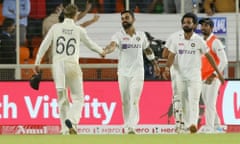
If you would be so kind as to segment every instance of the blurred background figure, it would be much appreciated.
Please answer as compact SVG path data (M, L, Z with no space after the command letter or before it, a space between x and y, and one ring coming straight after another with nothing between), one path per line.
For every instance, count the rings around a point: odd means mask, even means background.
M130 10L134 11L135 12L139 12L144 13L148 12L148 7L150 3L151 5L152 0L131 0L130 3Z
M152 0L152 1L148 6L147 13L163 13L163 0Z
M26 28L28 24L28 18L30 11L30 0L21 0L19 1L20 5L20 16L19 14L20 22L20 45L25 45L26 39L26 32L27 34ZM9 18L16 20L16 0L4 0L3 2L3 6L2 13L4 17Z
M34 47L36 47L33 42L34 38L42 38L42 22L43 20L46 16L46 0L30 0L31 6L31 10L29 15L28 18L27 35L27 46L29 49L29 58L33 59L34 57Z
M235 12L236 10L236 0L204 0L203 6L204 8L205 13L210 16L214 14L215 13L220 13Z
M47 4L49 9L48 11L49 15L45 18L44 19L42 25L42 36L45 37L45 36L53 24L55 24L59 22L59 17L63 10L63 4L61 0L48 0ZM52 63L51 58L52 60L51 55L52 57L51 50L52 50L50 47L46 53L46 55L43 60L45 64L46 63Z
M181 0L163 0L164 9L164 13L181 13ZM183 13L193 12L194 5L195 6L197 7L195 7L197 10L195 11L198 11L198 6L199 6L200 0L184 0L184 11Z
M14 19L9 18L5 18L2 25L0 35L0 64L16 64L16 44L15 37L13 34L15 31L15 23ZM15 78L15 70L13 69L0 69L0 79L3 80L14 80Z

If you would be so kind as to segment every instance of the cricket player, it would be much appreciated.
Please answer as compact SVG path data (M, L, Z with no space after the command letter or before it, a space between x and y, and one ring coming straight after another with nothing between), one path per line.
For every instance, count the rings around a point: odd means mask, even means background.
M202 76L203 82L202 93L202 97L205 104L205 109L206 125L201 128L205 133L213 133L215 132L215 128L214 126L216 121L220 121L216 110L216 105L218 94L219 89L221 84L220 83L219 79L217 77L216 73L207 60L205 56L202 56ZM226 54L224 48L225 48L221 41L213 34L214 23L213 22L210 18L204 18L199 21L199 24L201 24L201 29L203 36L204 40L206 41L208 46L210 49L210 53L213 57L217 65L220 72L223 72L226 67L228 62Z
M183 116L188 123L185 124L185 127L189 129L193 133L197 132L197 127L199 112L199 103L202 86L201 71L201 57L203 53L206 56L210 63L214 68L218 76L222 83L224 83L224 79L222 75L219 71L213 59L209 53L209 49L206 44L204 40L198 35L194 31L197 25L197 16L193 13L187 13L181 18L182 28L184 32L182 35L177 35L172 43L168 49L169 51L168 59L166 64L165 71L169 71L176 57L175 63L178 68L174 72L176 83L176 95L181 99L187 99L187 112L185 112L189 114Z
M176 65L177 61L176 63L177 58L176 57L178 55L175 55L174 63L173 64L170 68L171 82L172 89L173 95L172 99L173 109L175 120L176 125L175 126L175 132L178 133L184 133L185 131L185 124L188 123L184 117L188 117L188 115L187 110L188 110L186 102L189 101L185 98L187 97L178 97L180 96L176 94L176 78L175 78L178 73L175 69L178 69L178 66ZM168 54L169 54L168 48L172 46L171 45L175 39L179 36L184 34L184 32L185 31L181 30L170 35L167 39L164 47L163 56L164 58L168 58ZM170 72L166 71L164 73L163 71L163 76L166 81L169 77L169 73Z
M50 46L52 47L52 55L53 53L52 62L52 71L53 77L57 91L61 125L62 129L61 131L63 135L69 133L72 134L77 134L76 126L79 122L83 105L84 105L83 84L82 72L79 66L79 59L80 43L82 42L90 49L98 53L102 56L105 56L103 49L93 42L88 36L84 28L76 25L75 22L77 15L78 9L76 5L69 4L64 10L65 19L63 23L57 23L52 26L42 42L38 51L35 63L34 72L38 73L40 70L39 66L42 58ZM70 90L72 102L71 107L68 99L67 90L69 86Z
M149 42L144 32L136 31L133 24L135 20L134 13L131 11L122 11L121 14L121 18L123 29L113 35L110 44L104 49L106 54L113 52L117 47L119 50L118 75L118 81L122 100L123 106L124 127L126 127L129 134L135 134L135 127L137 126L139 119L139 102L143 87L144 81L144 71L143 54L143 50L148 59L153 63L156 77L160 75L160 69L158 63L155 59L154 53L149 46Z

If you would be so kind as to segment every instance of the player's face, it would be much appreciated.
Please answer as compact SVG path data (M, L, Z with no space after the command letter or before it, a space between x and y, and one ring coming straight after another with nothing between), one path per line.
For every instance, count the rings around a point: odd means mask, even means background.
M182 28L184 31L184 32L188 33L193 32L193 31L196 27L197 26L193 23L193 19L191 18L186 18L188 17L184 18L182 24Z
M125 13L121 15L121 19L123 28L126 29L130 28L132 25L134 21L133 16L132 18L131 14L127 13Z
M201 30L202 34L207 36L211 34L210 33L212 32L212 29L209 24L203 23L201 25Z

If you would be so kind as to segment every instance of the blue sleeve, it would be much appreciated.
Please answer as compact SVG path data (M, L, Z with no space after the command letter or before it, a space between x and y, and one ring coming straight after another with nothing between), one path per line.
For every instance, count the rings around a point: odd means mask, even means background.
M15 19L16 19L15 13L9 11L9 9L15 11L13 12L17 11L15 9L15 5L12 5L14 4L10 2L12 1L4 0L3 3L2 13L4 17Z
M25 17L29 15L31 7L30 9L31 5L30 4L30 0L26 0L21 2L20 0L20 16Z

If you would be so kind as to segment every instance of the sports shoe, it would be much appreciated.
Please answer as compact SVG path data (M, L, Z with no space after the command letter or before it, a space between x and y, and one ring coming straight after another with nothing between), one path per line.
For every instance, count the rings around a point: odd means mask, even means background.
M128 128L128 134L136 134L134 129L132 128Z
M68 118L66 121L65 119L65 123L66 125L69 129L69 134L72 135L76 135L77 133L77 131L73 128L72 123Z

